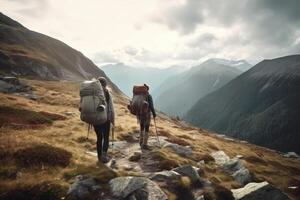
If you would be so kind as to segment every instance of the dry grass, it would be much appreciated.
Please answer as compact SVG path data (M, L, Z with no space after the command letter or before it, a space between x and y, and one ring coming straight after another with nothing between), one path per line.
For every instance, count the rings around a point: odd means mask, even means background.
M55 147L45 144L38 144L40 145L35 145L27 148L18 150L15 154L14 157L16 160L17 164L21 166L21 167L25 167L40 166L38 167L47 166L58 166L65 167L69 165L72 154L69 152L63 149Z
M190 164L194 163L190 160L185 158L183 158L178 155L174 153L170 150L166 149L158 149L160 150L155 150L151 152L150 152L149 156L154 160L158 162L158 166L157 167L161 170L168 170L172 169L181 165Z

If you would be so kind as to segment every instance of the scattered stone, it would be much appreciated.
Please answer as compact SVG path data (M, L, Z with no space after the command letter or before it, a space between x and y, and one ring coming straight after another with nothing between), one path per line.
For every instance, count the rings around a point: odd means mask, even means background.
M160 189L158 185L149 179L148 178L140 177L131 177L127 176L129 177L119 177L111 180L110 183L111 191L114 197L120 198L124 198L140 200L166 200L167 198L166 194Z
M232 174L232 175L236 181L237 180L241 185L244 185L252 181L252 178L248 169L244 167L242 167L242 168Z
M95 157L97 157L97 152L86 151L85 153Z
M197 166L202 167L205 165L205 161L203 160L202 160L198 162L197 165Z
M190 146L183 146L178 144L170 143L168 144L166 144L162 147L166 148L170 148L178 154L184 156L191 156L193 152Z
M185 166L178 167L172 170L173 171L174 171L182 175L182 176L186 176L190 178L193 183L200 181L200 177L198 173L198 171L199 169L190 165L183 165Z
M39 99L40 97L34 94L33 91L32 87L29 86L21 82L18 78L14 77L0 77L0 92L11 94L13 94L27 98L35 101Z
M287 158L299 158L300 157L297 153L293 152L289 152L283 155L283 156Z
M219 151L211 154L214 158L217 164L221 166L222 166L222 168L232 176L233 176L236 181L237 181L242 185L244 185L250 182L251 182L252 178L248 169L245 167L240 159L236 157L232 159L230 159L223 151Z
M71 185L67 193L66 198L66 199L71 200L78 200L93 199L97 199L96 197L101 195L101 188L100 186L94 178L85 177L81 175L77 175L76 178L75 182Z
M289 200L290 198L280 190L277 188L271 185L267 182L262 182L260 183L250 183L245 186L246 187L231 190L235 199L238 200Z
M63 113L68 116L73 116L77 114L75 112L71 112L67 111L68 112Z
M204 196L202 195L200 196L195 198L195 200L205 200Z
M216 151L218 152L214 152L210 154L215 160L216 164L221 165L221 166L228 162L230 159L224 152L225 151Z
M150 179L152 180L161 182L162 181L173 180L180 179L181 175L177 172L173 171L166 171L168 170L165 171L157 172L150 175L149 178Z

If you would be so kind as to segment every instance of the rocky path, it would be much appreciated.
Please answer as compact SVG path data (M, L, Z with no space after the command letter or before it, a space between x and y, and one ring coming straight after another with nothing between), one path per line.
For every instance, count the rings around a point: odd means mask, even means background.
M195 200L213 199L252 200L261 198L266 200L270 200L274 197L279 200L290 199L281 191L267 182L258 183L254 183L248 170L241 161L242 155L231 158L222 151L213 152L211 155L214 159L216 164L223 170L235 179L242 187L238 189L229 190L220 188L201 176L201 169L190 165L181 166L170 170L159 171L157 161L152 160L149 154L156 149L169 147L175 152L182 155L189 155L191 151L190 147L183 146L166 141L167 137L159 137L160 143L160 147L156 137L150 137L149 142L150 150L141 150L138 139L138 135L134 134L126 141L118 141L114 142L114 148L110 149L109 153L112 158L106 165L116 171L122 171L132 175L122 176L111 180L109 184L111 193L107 196L102 194L102 199L131 199L166 200L168 197L162 188L166 188L176 194L178 199L197 199ZM92 179L78 180L74 183L76 187L83 187L79 189L73 189L73 191L89 191L91 188L85 188L87 184L86 181L93 187L95 186L93 178ZM87 152L87 154L97 157L96 152ZM186 177L190 180L188 182L184 181ZM188 190L184 184L190 185ZM206 163L201 162L203 166ZM83 185L79 184L83 181ZM74 198L79 200L80 198Z
M130 141L114 141L113 146L111 141L110 144L109 155L111 159L109 163L105 164L109 167L116 170L121 170L133 172L137 173L141 175L157 171L156 167L157 161L152 160L148 155L151 150L157 149L169 143L165 141L166 137L159 136L160 146L158 145L157 137L149 137L149 141L148 143L151 149L149 150L141 150L138 139L138 135L134 134L131 137ZM92 156L97 157L97 153L88 151L86 153Z

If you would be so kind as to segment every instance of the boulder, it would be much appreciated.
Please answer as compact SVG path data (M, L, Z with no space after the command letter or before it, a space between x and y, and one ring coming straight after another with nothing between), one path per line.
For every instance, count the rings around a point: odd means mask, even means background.
M242 168L234 172L232 175L236 181L238 181L241 185L245 185L253 180L252 179L252 178L248 169L244 167L242 167Z
M92 199L96 199L98 198L96 197L101 195L101 188L100 186L94 178L87 177L81 176L83 175L78 175L75 180L75 181L70 187L67 193L66 198L68 200L79 200Z
M0 92L7 93L11 93L15 90L13 85L10 84L4 81L0 80Z
M119 198L126 198L134 200L166 200L167 198L166 194L160 189L158 185L149 179L148 178L140 177L132 177L128 176L126 177L120 177L112 179L109 184L110 184L111 191L113 196Z
M228 161L222 166L224 170L231 174L235 179L236 180L242 185L244 185L250 182L251 182L252 179L249 170L246 168L245 168L240 159L236 158L233 158Z
M271 185L267 182L262 182L260 183L250 183L245 186L246 187L231 190L235 199L238 200L289 200L290 198L280 190L277 188Z
M283 155L283 156L287 158L299 158L299 155L297 153L293 152L289 152Z
M168 170L165 171L157 172L149 175L149 179L156 181L162 181L173 180L180 179L181 175L177 172L173 171L166 171Z
M198 168L194 167L190 165L183 165L185 166L181 166L171 170L174 171L182 175L182 176L186 176L190 178L193 183L200 181L200 177L198 173Z
M221 166L226 163L230 160L229 156L228 156L223 152L225 151L216 151L218 152L214 152L210 154L215 160L216 164L221 165Z
M166 148L170 148L175 152L180 155L185 156L191 156L193 152L191 148L192 147L187 146L183 146L178 144L170 143L165 144L163 147Z

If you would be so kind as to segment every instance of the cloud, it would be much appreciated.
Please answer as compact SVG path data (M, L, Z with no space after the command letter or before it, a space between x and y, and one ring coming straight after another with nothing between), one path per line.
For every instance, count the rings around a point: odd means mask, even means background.
M50 5L48 1L46 0L12 0L15 2L22 3L26 5L25 7L21 8L16 10L16 12L22 15L28 16L34 18L38 17L42 17L45 16L45 15L50 8Z
M217 40L216 36L210 33L205 33L203 34L202 34L198 36L197 37L192 39L191 41L187 43L188 46L193 47L197 47L201 45L201 46L206 45L204 46L210 45L213 41Z
M193 32L196 28L198 24L199 23L203 21L203 11L201 8L201 1L197 0L190 0L183 3L178 4L168 9L165 13L165 15L157 16L153 19L153 21L166 24L169 28L174 30L178 30L183 34L187 34Z

